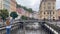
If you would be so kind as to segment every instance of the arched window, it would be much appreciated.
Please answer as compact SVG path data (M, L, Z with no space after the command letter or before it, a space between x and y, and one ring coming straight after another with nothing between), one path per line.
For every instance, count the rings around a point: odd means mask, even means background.
M45 15L45 12L44 13Z

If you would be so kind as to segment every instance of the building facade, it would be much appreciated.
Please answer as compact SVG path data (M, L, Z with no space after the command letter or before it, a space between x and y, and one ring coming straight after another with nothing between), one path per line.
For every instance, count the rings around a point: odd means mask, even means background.
M40 19L46 19L51 20L49 19L53 20L51 19L56 20L58 19L57 16L56 5L56 0L42 0L40 4L40 8L39 12L40 16Z
M16 11L16 0L11 0L10 2L11 6L10 4L11 10L12 11Z
M31 13L27 11L22 8L17 8L17 10L16 10L21 18L21 16L23 16L30 17Z
M33 16L34 19L39 19L39 17L38 12L35 11L32 16Z
M22 8L16 8L17 14L18 14L18 18L22 18L20 17L24 14L22 14L23 10Z
M57 10L58 14L58 20L60 20L60 9Z
M10 0L0 0L0 9L6 9L10 11Z
M16 1L14 0L0 0L0 9L7 9L10 13L12 11L16 11Z

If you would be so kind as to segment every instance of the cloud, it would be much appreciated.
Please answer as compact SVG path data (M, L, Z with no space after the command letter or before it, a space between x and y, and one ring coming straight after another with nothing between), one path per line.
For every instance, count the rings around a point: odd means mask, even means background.
M56 9L59 9L60 7L60 0L56 0Z
M39 9L40 1L42 0L15 0L19 3L17 4L20 4L29 8L31 8L36 11L40 10ZM60 0L56 0L56 9L60 8Z
M19 2L17 3L25 6L29 6L30 3L31 5L31 1L29 0L20 0L16 1Z
M35 0L37 1L33 4L32 5L33 10L39 11L37 10L39 10L40 0Z
M38 11L40 2L40 0L17 0L19 1L15 0L19 3L17 4L20 4L29 8L33 8L31 9Z

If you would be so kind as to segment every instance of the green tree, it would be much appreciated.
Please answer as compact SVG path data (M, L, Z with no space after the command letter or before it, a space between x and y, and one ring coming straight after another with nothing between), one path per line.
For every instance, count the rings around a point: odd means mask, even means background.
M16 3L17 7L16 5L17 8L22 8L27 11L31 13L33 12L32 8L28 8L24 6L20 5Z
M14 19L18 17L18 14L15 12L11 12L10 16Z
M18 4L16 4L17 6L15 7L20 8L22 7L22 6Z
M28 10L31 14L33 11L30 7Z
M24 10L28 10L26 7L22 6L22 7Z
M10 24L12 24L14 20L14 19L18 17L18 14L15 12L11 12L10 15L12 18L10 22Z
M25 16L21 16L22 21L23 20L27 20L27 17Z
M3 22L3 24L8 16L9 18L9 14L8 10L4 9L2 10L0 10L0 17L2 18Z

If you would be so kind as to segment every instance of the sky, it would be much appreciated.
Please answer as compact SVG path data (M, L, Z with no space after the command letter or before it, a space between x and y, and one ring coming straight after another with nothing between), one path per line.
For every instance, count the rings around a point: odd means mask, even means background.
M16 0L18 4L23 5L21 6L26 6L27 8L31 8L35 11L39 11L39 8L41 0ZM56 0L56 10L60 8L60 0Z

